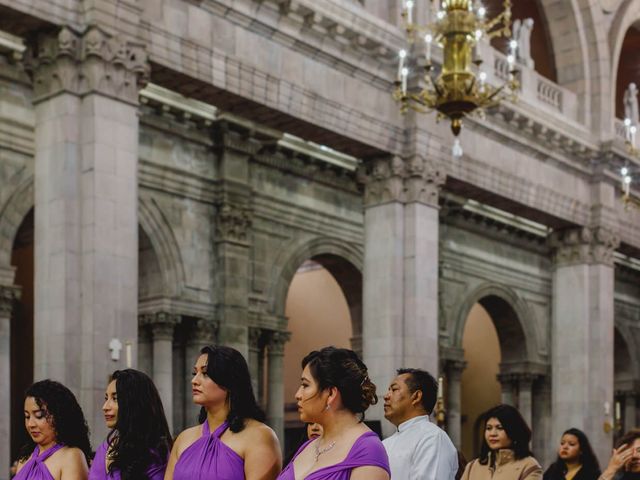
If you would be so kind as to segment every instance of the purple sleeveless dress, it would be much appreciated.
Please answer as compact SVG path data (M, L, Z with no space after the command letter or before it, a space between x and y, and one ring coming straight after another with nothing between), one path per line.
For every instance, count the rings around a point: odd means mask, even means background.
M206 420L202 425L202 436L182 453L175 466L173 480L244 480L244 459L219 439L229 426L226 421L211 434L208 423Z
M97 450L90 469L88 480L121 480L120 472L116 470L108 474L106 470L106 456L108 448L108 444L106 439ZM149 480L163 480L165 471L167 466L165 462L152 463L146 471L146 474Z
M47 450L39 454L39 447L36 447L31 457L14 478L13 480L54 480L52 475L44 463L48 458L64 446L60 444L57 444Z
M370 466L380 467L390 474L389 462L386 451L377 435L373 432L366 432L358 438L351 448L346 458L341 462L334 465L321 468L306 476L304 480L349 480L351 476L351 471L357 467ZM277 480L295 480L294 467L294 460L308 445L316 439L313 439L308 441L300 447L291 461L277 478Z

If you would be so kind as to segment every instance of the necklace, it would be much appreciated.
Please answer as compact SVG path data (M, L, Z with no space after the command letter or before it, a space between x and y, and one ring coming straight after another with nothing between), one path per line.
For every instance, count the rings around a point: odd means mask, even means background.
M315 463L317 463L319 458L322 454L326 453L332 449L336 445L335 441L330 442L326 447L322 448L319 447L319 439L317 443L314 447L315 455Z

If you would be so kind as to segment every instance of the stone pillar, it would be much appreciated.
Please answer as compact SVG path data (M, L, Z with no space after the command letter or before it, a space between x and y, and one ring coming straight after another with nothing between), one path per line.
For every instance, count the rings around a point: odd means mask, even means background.
M269 424L276 434L281 443L284 447L284 386L283 371L284 347L290 336L290 332L272 331L267 338L268 344L267 350L268 356L268 388L267 419Z
M10 388L11 384L11 354L10 350L11 342L11 319L14 302L18 295L19 291L16 287L10 286L0 286L0 386L0 438L1 438L0 445L0 480L7 480L12 459L10 454L11 440L11 397L12 393ZM13 394L22 394L17 392L13 392ZM13 366L13 368L19 368L19 366Z
M153 374L153 354L151 333L148 326L145 323L145 315L138 315L138 369L146 374L151 378Z
M249 327L249 354L248 363L250 371L252 385L256 398L260 403L262 400L262 387L260 380L262 376L260 370L262 363L263 352L262 339L263 333L262 329L254 327Z
M461 376L463 371L466 366L466 362L462 361L449 361L446 365L447 382L448 386L447 411L447 432L453 443L457 448L461 448L461 443L462 439L461 432Z
M554 448L549 448L553 443L551 428L551 382L549 376L545 375L538 379L534 384L533 395L532 418L532 446L537 458L542 465L548 465L555 460L556 454Z
M554 251L553 294L552 305L552 395L553 431L552 438L557 439L566 428L573 427L582 429L590 439L600 463L604 465L609 458L612 446L612 432L603 428L605 422L613 423L614 395L613 387L614 371L614 280L613 253L619 242L616 235L600 227L568 229L554 232L550 238L550 245Z
M175 327L179 321L179 316L164 312L161 312L145 316L145 323L149 326L152 338L153 346L153 380L159 392L170 429L173 432L173 336Z
M186 373L191 371L203 347L214 344L217 337L218 324L212 319L206 318L197 318L192 321L186 342L185 363L186 361L185 377L188 380L184 382L185 402L184 422L186 427L194 425L197 423L200 407L194 404L192 400L192 396L191 375Z
M515 405L515 391L513 382L513 378L511 374L498 374L497 377L498 380L501 384L501 403L509 405Z
M530 374L525 373L517 375L518 387L518 408L528 426L531 428L532 424L533 397L532 393L534 377Z
M436 166L417 155L406 161L398 157L376 159L359 173L365 184L365 227L363 345L364 360L369 369L370 376L380 391L384 391L399 367L417 367L426 369L436 376L438 370L438 226L438 189L445 179ZM381 402L369 411L368 419L380 420L385 437L393 432L393 426L384 420Z
M634 391L627 391L623 393L624 397L624 419L623 432L628 432L628 431L637 427L637 393Z
M41 33L25 54L25 67L33 79L35 118L35 202L34 379L52 378L63 382L77 394L95 441L107 433L101 409L107 375L115 369L125 367L126 355L124 349L117 361L112 361L109 346L111 339L137 346L137 285L138 247L137 243L138 155L138 92L148 76L148 66L143 46L121 37L115 37L96 26L90 26L80 34L65 27L54 33Z

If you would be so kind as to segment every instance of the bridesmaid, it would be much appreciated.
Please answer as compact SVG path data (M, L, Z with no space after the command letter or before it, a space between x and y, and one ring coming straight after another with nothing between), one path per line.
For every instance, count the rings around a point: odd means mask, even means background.
M390 480L390 472L387 454L378 436L363 423L364 413L369 406L377 402L376 387L369 379L366 366L352 350L327 347L319 351L313 351L302 360L301 384L295 396L301 421L321 424L322 436L308 440L298 451L291 462L279 476L277 480Z
M233 348L221 346L203 347L195 365L191 382L193 401L202 407L199 419L200 425L189 428L181 433L176 440L169 459L165 480L274 480L281 469L281 455L278 441L273 431L263 423L264 415L257 405L252 388L248 367L242 355Z
M102 408L106 424L111 430L106 439L97 450L89 474L89 480L162 480L166 469L167 459L172 445L172 441L160 396L151 379L143 373L132 368L113 372L105 394L105 402Z
M86 480L88 470L87 463L91 456L88 427L81 409L73 393L59 382L44 380L35 383L26 391L24 405L25 427L30 437L29 441L21 448L15 480Z

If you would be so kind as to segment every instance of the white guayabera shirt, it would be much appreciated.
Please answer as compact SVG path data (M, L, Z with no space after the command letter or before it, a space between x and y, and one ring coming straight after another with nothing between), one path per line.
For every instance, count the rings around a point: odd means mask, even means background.
M413 418L399 425L396 433L382 441L389 458L392 480L454 480L458 469L458 458L457 451L447 434L436 425L429 421L429 417L425 415Z

